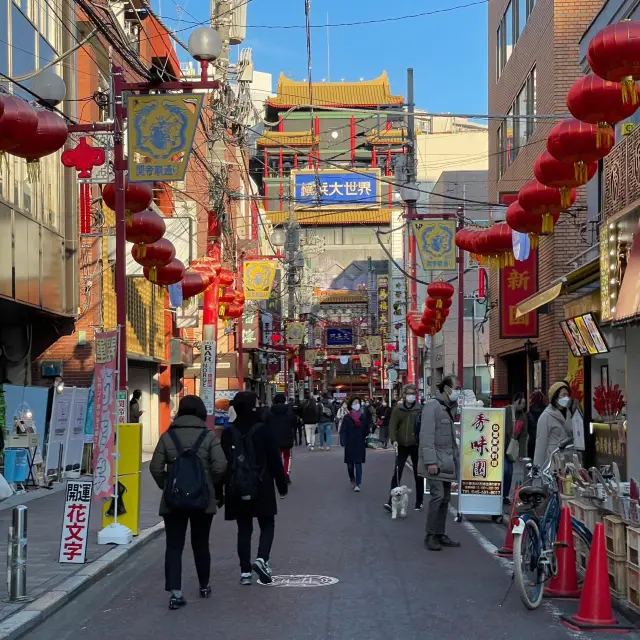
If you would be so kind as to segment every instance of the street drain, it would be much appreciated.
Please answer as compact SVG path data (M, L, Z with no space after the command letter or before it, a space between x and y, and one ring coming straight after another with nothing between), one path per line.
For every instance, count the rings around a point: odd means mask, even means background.
M299 588L318 587L329 586L339 583L338 579L333 577L317 575L282 575L278 576L273 576L273 581L271 584L263 586L278 587L294 587Z

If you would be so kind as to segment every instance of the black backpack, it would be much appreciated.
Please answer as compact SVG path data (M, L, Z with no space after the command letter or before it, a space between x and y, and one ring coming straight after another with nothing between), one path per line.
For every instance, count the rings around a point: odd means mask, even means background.
M262 472L257 463L254 449L253 436L261 423L256 423L244 436L232 423L229 427L232 438L231 469L228 488L230 496L234 499L244 501L249 501L257 498L262 479Z
M333 420L333 412L331 408L327 405L323 403L322 404L322 417L323 417L329 420Z
M174 429L169 429L168 433L176 447L178 455L172 465L164 492L165 501L171 509L190 511L205 511L209 505L209 490L205 468L199 455L198 451L209 432L205 427L192 447L184 450Z

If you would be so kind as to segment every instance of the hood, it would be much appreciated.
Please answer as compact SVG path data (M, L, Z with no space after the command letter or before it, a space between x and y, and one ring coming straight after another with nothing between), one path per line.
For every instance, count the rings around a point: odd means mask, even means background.
M206 423L198 417L189 415L176 417L170 426L170 428L206 428Z
M286 404L277 404L272 406L270 410L271 414L277 417L282 417L289 413L290 407Z

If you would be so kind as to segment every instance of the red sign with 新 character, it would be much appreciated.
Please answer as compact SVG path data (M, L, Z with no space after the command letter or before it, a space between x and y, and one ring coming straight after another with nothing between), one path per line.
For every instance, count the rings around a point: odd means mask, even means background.
M537 310L519 317L516 316L517 306L524 300L538 291L538 250L531 250L529 257L526 261L516 261L513 267L505 267L500 270L499 282L500 334L500 339L519 338L529 338L538 336L538 315Z

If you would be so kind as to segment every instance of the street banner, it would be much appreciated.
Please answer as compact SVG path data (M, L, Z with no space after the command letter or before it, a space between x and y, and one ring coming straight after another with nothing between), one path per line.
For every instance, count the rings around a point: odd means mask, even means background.
M381 336L366 336L366 345L368 350L370 354L377 354L381 353Z
M203 340L201 351L201 386L200 395L205 405L207 415L214 415L215 409L215 367L217 347L215 340Z
M132 182L159 181L163 182L184 180L205 94L163 94L141 95L137 94L128 96L127 103L128 125L128 180Z
M258 260L256 261L245 261L244 266L243 277L245 298L248 300L268 300L270 296L275 278L277 263L275 260Z
M302 345L305 333L305 322L289 322L286 327L286 341L288 345L293 345L295 346Z
M456 220L413 220L412 226L418 252L424 269L440 271L445 270L456 270L456 250L454 241L456 229Z
M379 275L377 278L378 315L378 332L385 335L389 332L389 277L385 275Z
M512 338L526 338L538 336L538 314L537 309L518 317L517 308L520 303L537 292L538 286L538 250L531 250L527 261L516 261L513 266L507 266L500 269L499 280L500 339Z
M363 368L369 368L372 366L372 362L371 355L367 354L361 354L360 357L360 363Z
M308 349L306 350L305 351L305 362L311 366L313 366L315 363L317 355L317 350L313 349Z
M67 482L62 523L62 529L59 556L59 563L83 564L86 559L86 552L93 484L91 480L85 481L76 480Z
M460 461L460 471L459 510L460 514L479 515L502 515L503 464L505 445L505 408L470 408L464 407L461 414Z
M94 399L94 435L93 464L94 468L93 493L95 499L103 499L111 497L113 489L114 437L114 427L116 416L116 378L118 343L118 331L112 331L103 333L96 333L96 350L94 376L95 380Z

